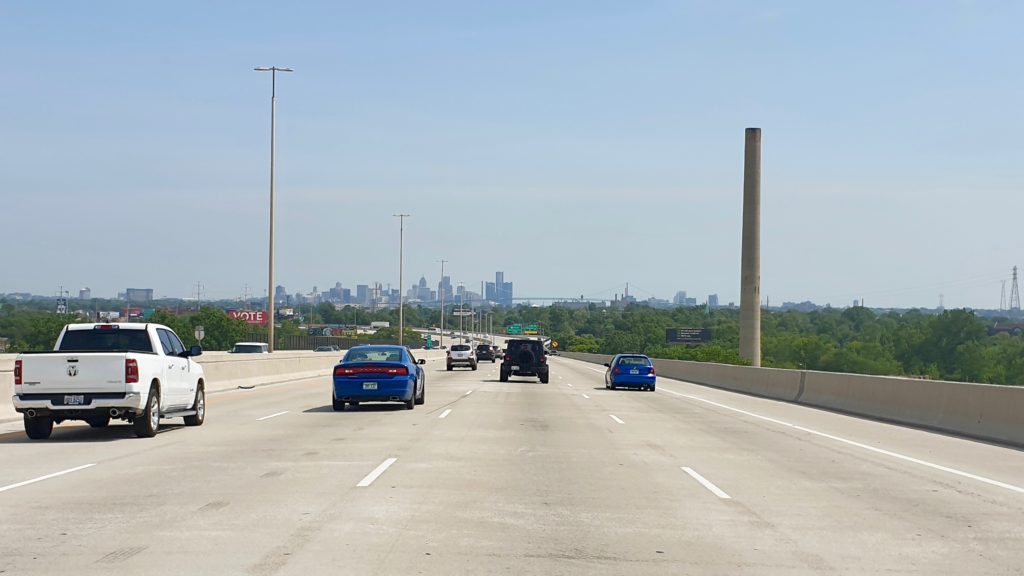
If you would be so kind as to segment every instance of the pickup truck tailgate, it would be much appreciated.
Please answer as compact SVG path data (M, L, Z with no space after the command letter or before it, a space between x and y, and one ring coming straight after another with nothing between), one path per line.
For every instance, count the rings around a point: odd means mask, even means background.
M28 354L22 356L22 375L23 379L22 394L89 393L126 393L125 376L126 353L68 353L54 352L56 353Z

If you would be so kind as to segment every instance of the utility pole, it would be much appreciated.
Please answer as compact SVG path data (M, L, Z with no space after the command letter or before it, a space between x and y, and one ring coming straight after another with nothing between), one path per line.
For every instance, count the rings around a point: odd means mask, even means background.
M274 326L275 318L274 297L275 245L275 156L276 134L276 72L293 72L292 68L271 66L273 67L256 67L254 71L271 72L272 80L271 132L270 137L270 200L269 223L269 254L267 300L268 332L268 351L272 353L275 349Z
M448 260L440 259L441 267L441 275L439 285L440 311L440 331L439 348L443 350L444 326L445 313L444 302L444 294L445 290L444 275L444 265Z
M404 218L411 216L405 213L392 215L400 219L400 259L399 296L399 345L403 346L404 330L404 315L403 311L404 305L404 279L403 275L404 267Z

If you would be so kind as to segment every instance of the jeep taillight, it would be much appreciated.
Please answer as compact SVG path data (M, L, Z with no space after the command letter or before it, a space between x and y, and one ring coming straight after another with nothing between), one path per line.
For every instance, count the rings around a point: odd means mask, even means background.
M125 359L125 383L135 383L139 382L139 372L137 360L132 358Z
M14 385L22 385L22 360L16 360L14 368Z

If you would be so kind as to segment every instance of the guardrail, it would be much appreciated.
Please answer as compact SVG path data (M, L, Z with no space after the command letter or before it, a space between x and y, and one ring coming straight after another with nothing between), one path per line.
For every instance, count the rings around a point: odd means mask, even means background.
M1024 388L1018 387L882 376L752 367L684 361L654 359L655 368L659 376L819 408L983 440L1024 447ZM560 352L564 357L600 364L611 361L612 355Z

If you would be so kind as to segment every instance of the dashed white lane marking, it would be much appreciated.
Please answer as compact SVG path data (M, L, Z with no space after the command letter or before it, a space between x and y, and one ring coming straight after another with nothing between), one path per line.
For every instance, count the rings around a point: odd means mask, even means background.
M568 383L569 388L570 387L574 387L572 383Z
M474 390L470 390L466 392L464 396L466 396L470 395L473 391Z
M583 396L583 397L587 399L591 398L586 394L585 393L581 395Z
M445 409L439 417L439 419L443 419L447 417L452 411L452 409Z
M680 468L685 471L689 475L718 497L722 499L731 499L731 497L701 475L692 469L684 466Z
M88 464L69 469L46 475L40 477L25 481L1 487L0 488L0 492L2 492L24 486L41 481L67 474L92 467L96 465L95 463Z
M288 413L290 411L283 411L277 413L262 417L257 419L257 421L267 420L268 419L283 415Z
M606 372L606 370L603 370L587 367L586 368L595 372L602 373L602 374Z
M610 414L610 418L620 424L624 424L624 421L617 417L617 416Z
M894 458L974 480L1020 493L1024 493L1024 487L1014 485L912 457L829 434L736 408L695 396L680 393L669 390L663 391L679 396L695 400L762 420L849 445Z
M368 487L385 471L393 464L397 461L397 458L392 457L387 459L360 481L357 485L357 487Z

